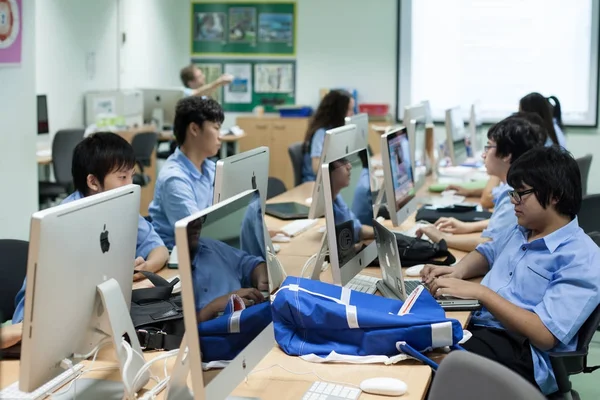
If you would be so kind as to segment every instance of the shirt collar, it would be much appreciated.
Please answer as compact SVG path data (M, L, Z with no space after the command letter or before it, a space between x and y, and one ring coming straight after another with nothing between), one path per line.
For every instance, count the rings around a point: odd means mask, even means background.
M210 178L210 169L209 165L211 161L207 159L204 161L201 167L201 171L199 171L191 160L177 147L174 154L175 160L183 166L185 167L186 171L188 171L193 178L199 179L203 176Z
M542 238L536 240L536 242L539 240L543 241L546 247L550 252L550 253L554 253L559 246L575 234L576 234L579 229L578 218L576 217L566 225L562 227L548 235ZM518 228L522 233L526 241L529 233L529 230L519 225Z

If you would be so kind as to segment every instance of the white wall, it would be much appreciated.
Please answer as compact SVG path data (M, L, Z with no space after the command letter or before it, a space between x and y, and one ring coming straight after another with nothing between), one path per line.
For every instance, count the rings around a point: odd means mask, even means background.
M0 239L11 238L29 240L30 215L37 210L38 196L37 172L35 155L37 130L36 117L35 76L35 2L31 1L23 1L22 20L23 22L22 62L20 67L0 67L0 183Z
M126 34L126 41L121 47L120 59L121 71L121 88L149 87L163 87L180 86L179 71L190 62L189 52L190 46L189 40L190 32L190 4L188 0L121 0L121 13L122 29Z
M118 88L117 0L44 0L37 1L36 24L36 54L38 62L36 66L36 89L38 94L47 94L48 100L50 130L53 134L60 129L78 127L83 127L84 122L83 111L83 99L85 91L98 90L110 90Z

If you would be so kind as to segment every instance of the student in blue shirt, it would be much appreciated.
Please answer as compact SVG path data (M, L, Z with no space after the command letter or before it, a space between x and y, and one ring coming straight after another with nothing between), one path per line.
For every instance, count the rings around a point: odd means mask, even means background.
M365 152L360 152L359 154L363 166L355 191L352 203L352 211L356 216L362 225L373 226L373 198L371 188L371 179L368 166L368 160Z
M261 292L269 289L267 268L264 258L259 255L235 248L217 240L200 237L201 222L197 220L188 225L188 242L190 254L192 261L192 275L198 322L212 319L225 309L231 296L235 294L242 298L247 306L259 303L265 300Z
M509 191L519 225L505 231L493 241L482 244L453 267L426 266L422 271L422 279L434 295L478 299L483 306L482 310L474 313L469 328L473 336L462 347L505 365L538 386L545 395L556 392L557 385L548 354L552 352L573 351L577 345L577 333L600 301L600 248L579 228L577 216L581 206L582 192L579 168L575 160L567 151L554 146L549 148L542 147L531 150L512 164L508 176L508 182L515 190ZM484 275L481 285L467 280Z
M211 206L213 202L215 171L216 167L215 163L209 159L217 154L221 145L220 138L220 129L224 119L223 109L214 99L195 97L182 98L177 104L174 125L174 134L179 146L162 167L156 182L154 197L149 207L149 211L154 228L169 249L175 245L174 232L174 224L179 220Z
M334 221L336 225L349 221L353 221L353 231L354 243L364 240L373 239L375 234L372 226L363 225L361 222L345 203L340 193L342 189L349 186L352 166L347 160L339 160L330 164L330 177L333 202Z
M473 251L477 245L493 239L503 231L517 223L508 193L512 189L508 186L503 186L504 191L499 194L492 216L489 220L473 222L463 222L453 218L440 218L434 225L425 227L417 231L418 236L425 234L434 242L438 242L444 239L449 247L465 251ZM483 157L488 174L499 178L501 182L506 182L507 174L512 163L529 150L535 147L541 146L541 135L539 127L520 117L508 117L490 128L488 132L488 142L484 149ZM466 236L460 234L483 231L480 237Z
M232 82L234 77L229 74L224 74L214 81L206 85L206 78L203 72L194 64L191 64L181 69L180 76L181 81L184 86L184 92L185 96L210 96L220 87L228 84Z
M556 145L566 148L566 139L561 130L560 137L555 127L555 123L553 117L553 109L551 104L546 97L537 92L533 92L520 99L519 111L530 112L538 114L544 122L544 127L546 128L548 135L545 145L547 146Z
M302 182L316 181L317 170L320 166L320 159L324 144L326 130L333 129L345 125L345 117L353 115L354 105L354 100L348 92L341 90L332 90L323 98L310 122L304 141L303 153Z
M75 192L62 201L63 204L91 195L114 189L132 183L133 175L135 171L135 155L131 146L127 141L118 135L108 132L98 132L86 138L77 145L73 153L72 170ZM133 270L142 271L157 272L165 266L169 256L168 251L150 223L139 215L136 249L136 258L133 263ZM25 291L26 279L15 300L16 307L12 320L13 324L21 323L24 316ZM134 285L134 289L152 286L147 279ZM133 281L139 281L144 279L143 274L133 274Z

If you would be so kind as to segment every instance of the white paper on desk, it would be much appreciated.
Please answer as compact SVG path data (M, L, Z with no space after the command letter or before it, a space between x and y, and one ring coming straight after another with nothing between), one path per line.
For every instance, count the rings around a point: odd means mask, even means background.
M316 363L338 363L361 364L382 364L391 365L410 358L405 354L399 354L392 357L388 357L383 355L363 356L345 355L339 354L333 351L325 357L320 357L314 354L300 356L304 361Z
M213 361L206 363L202 363L202 369L206 371L206 370L217 369L223 369L227 367L231 361L219 360L215 361Z

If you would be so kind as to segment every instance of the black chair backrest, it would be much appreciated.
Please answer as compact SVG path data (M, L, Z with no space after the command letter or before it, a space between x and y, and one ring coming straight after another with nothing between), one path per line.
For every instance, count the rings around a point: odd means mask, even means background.
M595 231L600 233L600 194L594 194L592 195L584 196L582 200L581 208L578 214L578 218L579 226L588 234Z
M288 151L292 164L294 172L295 186L299 186L302 182L302 178L303 156L303 142L296 142L289 146Z
M285 192L287 190L284 183L279 179L275 177L269 177L268 180L267 199L270 199Z
M579 330L578 335L578 340L577 351L583 351L587 354L590 343L600 324L600 305L598 305Z
M131 144L133 148L136 160L145 166L150 166L151 160L151 156L157 144L158 135L154 132L141 132L134 136Z
M52 144L52 160L54 175L56 182L65 186L69 185L72 181L72 171L71 173L73 153L78 143L82 141L84 136L84 129L66 129L64 130L59 130L54 136Z
M26 274L29 242L25 241L8 239L2 239L0 242L0 313L5 320L11 319L15 309L15 298L22 285Z
M588 154L583 157L575 159L579 167L580 171L582 187L582 195L585 196L587 195L587 186L589 174L590 169L593 156L592 154Z

